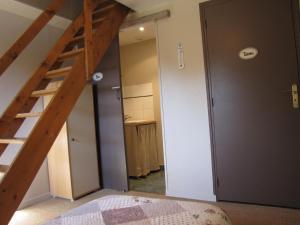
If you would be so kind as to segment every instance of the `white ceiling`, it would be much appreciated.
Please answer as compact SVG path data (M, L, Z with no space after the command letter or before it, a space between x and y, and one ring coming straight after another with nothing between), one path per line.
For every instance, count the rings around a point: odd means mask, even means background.
M0 10L1 10L14 14L33 20L35 20L42 12L42 10L20 2L19 1L11 0L0 0ZM63 29L64 29L69 25L71 21L67 19L60 16L54 16L54 17L49 23L53 26Z
M122 46L140 42L148 40L153 39L156 37L155 24L152 22L145 24L140 24L142 25L127 28L123 30L121 30L120 35L120 45ZM139 27L143 26L145 29L142 33L139 29Z
M121 46L127 45L152 39L156 38L155 24L153 22L145 24L141 24L137 26L128 28L125 29L120 32L120 42ZM119 2L123 4L136 11L136 15L133 15L133 17L137 17L146 15L161 11L161 10L168 9L173 0L116 0ZM139 28L141 26L145 27L145 31L140 33Z
M163 7L173 1L174 0L116 0L119 2L133 9L138 12L148 11L152 11L153 9L157 9L161 7Z
M151 22L152 23L142 24L134 27L130 27L125 29L120 32L120 43L122 46L153 39L156 37L155 24ZM121 3L133 9L137 12L136 15L140 16L144 14L154 13L166 8L173 0L116 0ZM0 0L0 10L4 10L27 18L34 19L41 13L41 10L23 3L13 0ZM51 24L60 28L64 29L70 22L70 21L59 16L55 16L55 18L51 20ZM140 26L146 27L144 32L140 32L139 29Z

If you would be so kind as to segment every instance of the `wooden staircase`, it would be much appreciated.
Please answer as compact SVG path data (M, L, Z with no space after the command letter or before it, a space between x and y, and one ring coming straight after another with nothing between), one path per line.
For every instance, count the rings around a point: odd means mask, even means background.
M85 0L83 13L74 20L61 37L40 66L23 87L3 114L0 120L0 156L5 150L8 144L15 144L22 145L21 149L12 164L8 166L0 165L0 172L5 173L0 184L0 225L7 225L21 202L48 153L58 134L86 84L90 80L95 69L103 57L111 43L118 33L121 25L129 12L128 8L112 0ZM55 0L22 36L5 54L0 60L0 77L11 64L55 14L64 1L62 0ZM39 117L38 121L28 137L25 139L16 138L15 135L25 119L31 117ZM54 95L50 103L47 107L44 112L32 112L33 107L39 98L46 95ZM46 88L52 81L58 79L63 80L60 88ZM66 60L71 61L72 66L62 67Z

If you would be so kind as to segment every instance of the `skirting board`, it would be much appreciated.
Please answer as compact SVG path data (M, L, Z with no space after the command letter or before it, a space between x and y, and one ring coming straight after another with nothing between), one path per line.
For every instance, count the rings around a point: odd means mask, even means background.
M27 200L22 202L19 207L18 210L20 210L30 206L41 202L47 200L52 199L52 197L50 193L51 192L47 193L41 195Z
M201 193L197 194L182 193L169 191L170 190L166 189L166 193L165 194L167 197L178 198L189 201L198 201L213 202L217 202L216 196L213 194L201 195Z

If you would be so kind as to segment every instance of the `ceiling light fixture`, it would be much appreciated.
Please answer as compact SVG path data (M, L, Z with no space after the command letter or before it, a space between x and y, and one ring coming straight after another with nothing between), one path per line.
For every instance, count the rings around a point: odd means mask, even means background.
M146 29L143 27L141 27L138 29L142 32Z

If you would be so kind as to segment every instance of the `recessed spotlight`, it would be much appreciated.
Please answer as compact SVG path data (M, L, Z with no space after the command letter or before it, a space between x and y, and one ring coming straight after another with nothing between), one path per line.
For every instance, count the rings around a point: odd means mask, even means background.
M139 29L142 33L145 29L144 27L139 27Z

